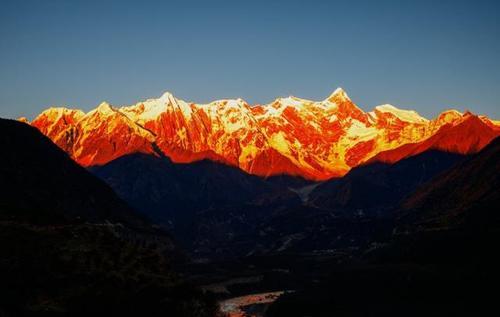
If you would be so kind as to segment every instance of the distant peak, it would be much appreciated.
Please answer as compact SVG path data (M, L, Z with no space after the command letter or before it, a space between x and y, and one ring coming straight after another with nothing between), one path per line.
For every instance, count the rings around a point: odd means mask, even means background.
M488 126L492 126L488 124L488 122L483 118L479 118L481 117L469 111L465 111L465 112L463 115L462 120L460 120L460 122L470 124L478 124Z
M101 102L97 108L95 109L99 112L104 114L113 113L114 111L111 105L108 103L104 101L105 102Z
M54 106L49 108L42 112L45 113L57 113L68 112L72 111L72 110L66 107L62 106Z
M341 87L337 87L332 94L336 95L341 94L346 94L345 90Z
M327 99L328 100L333 102L340 99L341 100L350 100L349 96L347 94L343 88L339 87L333 91Z
M309 102L308 100L302 99L291 95L287 97L280 97L274 101L284 106L301 107L303 107L305 103Z
M450 110L446 110L441 113L441 115L449 115L462 116L462 113L454 109L448 109Z
M173 94L168 91L165 92L161 95L160 100L165 100L165 101L174 99L174 98Z
M462 119L463 114L460 112L456 110L452 109L448 110L441 112L435 120L436 121L441 123L451 123Z
M226 104L230 106L236 107L240 107L245 105L245 101L243 99L239 98L235 99L230 99L226 100Z
M104 101L100 103L97 108L100 109L111 109L111 105L108 102Z
M416 111L412 110L408 110L400 109L390 104L384 104L375 107L375 110L382 113L390 113L398 118L403 121L415 123L423 123L428 121L428 120L419 115Z
M82 117L84 114L84 112L78 109L71 109L64 107L50 107L41 113L37 118L42 117L40 116L45 116L49 118L54 121L55 120L60 117L68 115L73 116L76 118Z
M377 110L381 112L386 112L391 113L399 111L405 111L407 110L402 110L390 104L383 104L375 107L375 110Z

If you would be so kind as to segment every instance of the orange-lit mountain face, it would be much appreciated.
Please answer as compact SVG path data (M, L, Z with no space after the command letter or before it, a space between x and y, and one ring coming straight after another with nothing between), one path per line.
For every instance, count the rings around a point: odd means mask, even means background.
M444 112L432 120L427 120L414 111L402 110L390 105L377 106L373 111L366 113L354 104L340 87L326 99L318 102L293 97L279 98L267 105L250 106L244 100L220 100L207 104L188 103L166 93L157 99L151 99L129 106L115 108L104 102L89 113L63 108L50 108L30 122L83 166L101 165L127 154L139 152L157 155L159 150L175 162L186 163L204 159L208 159L239 167L248 173L263 176L283 174L302 176L309 179L320 180L341 176L354 167L369 161L395 162L430 149L438 149L465 154L479 151L500 133L500 124L485 117L451 110Z

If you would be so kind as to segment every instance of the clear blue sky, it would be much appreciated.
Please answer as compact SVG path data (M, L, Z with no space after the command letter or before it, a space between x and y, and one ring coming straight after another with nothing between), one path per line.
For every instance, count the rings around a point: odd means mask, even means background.
M33 116L51 105L64 105L89 110L104 100L117 105L128 104L169 91L186 101L205 102L220 98L241 97L251 103L268 103L276 97L292 95L318 100L323 99L338 86L342 86L360 107L367 110L378 104L390 103L403 108L411 108L430 118L445 108L468 109L500 120L500 1L222 1L64 1L50 0L28 1L0 1L0 117Z

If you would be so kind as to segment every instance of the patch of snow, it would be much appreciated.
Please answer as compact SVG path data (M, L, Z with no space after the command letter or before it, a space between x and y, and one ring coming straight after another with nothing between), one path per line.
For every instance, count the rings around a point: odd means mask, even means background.
M389 104L383 104L385 105L380 105L375 107L376 110L383 113L390 113L394 115L403 121L414 123L424 123L428 122L428 120L420 116L416 111L399 109Z
M358 140L359 141L368 140L373 138L377 135L378 131L376 127L373 126L369 127L367 126L363 123L357 120L352 120L351 126L348 129L346 133L347 137Z
M279 130L279 132L274 134L269 137L269 142L270 146L277 150L279 152L283 154L290 154L290 150L288 141L287 141L283 132Z
M338 120L338 117L334 114L330 116L328 120L330 122L334 122Z
M332 93L331 93L325 101L330 101L332 102L338 99L342 100L343 101L350 100L349 96L347 94L343 88L339 87Z

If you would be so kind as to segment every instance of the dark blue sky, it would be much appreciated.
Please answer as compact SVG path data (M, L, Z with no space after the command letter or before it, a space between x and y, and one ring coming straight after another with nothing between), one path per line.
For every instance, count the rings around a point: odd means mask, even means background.
M378 104L390 103L403 108L411 108L430 118L445 108L468 109L500 119L500 1L198 1L44 1L0 0L0 117L32 116L51 105L67 105L88 110L105 100L113 104L129 104L170 91L176 96L188 101L205 102L220 98L241 97L251 103L268 103L276 97L292 95L317 100L323 99L338 86L342 86L360 107L367 110Z

